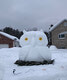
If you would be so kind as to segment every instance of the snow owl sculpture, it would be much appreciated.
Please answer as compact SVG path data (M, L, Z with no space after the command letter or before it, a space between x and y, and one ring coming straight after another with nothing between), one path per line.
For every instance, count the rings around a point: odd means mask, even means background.
M47 47L48 41L46 36L42 30L40 31L30 31L28 32L24 31L24 34L21 36L20 40L21 50L20 48L19 60L26 61L36 61L41 62L45 60L49 60L47 61L51 60L51 56L49 48Z

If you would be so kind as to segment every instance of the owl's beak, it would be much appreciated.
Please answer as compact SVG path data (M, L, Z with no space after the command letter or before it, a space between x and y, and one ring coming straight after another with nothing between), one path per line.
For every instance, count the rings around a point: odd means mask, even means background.
M32 40L31 44L34 48L36 44L35 42L35 38L32 38Z

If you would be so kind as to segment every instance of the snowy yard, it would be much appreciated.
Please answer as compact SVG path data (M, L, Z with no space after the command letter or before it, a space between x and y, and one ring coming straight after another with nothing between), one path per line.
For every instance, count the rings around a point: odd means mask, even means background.
M52 59L55 59L55 63L54 64L46 65L31 66L18 66L13 63L17 60L18 60L18 57L20 48L13 48L7 49L9 48L3 48L5 49L0 49L0 63L4 66L0 68L0 69L3 68L4 68L4 75L3 80L67 80L67 49L51 49L52 55ZM15 74L13 74L13 69L16 69Z

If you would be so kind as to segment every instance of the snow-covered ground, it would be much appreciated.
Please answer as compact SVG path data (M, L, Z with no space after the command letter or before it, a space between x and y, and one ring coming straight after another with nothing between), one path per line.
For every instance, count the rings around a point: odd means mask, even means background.
M1 80L67 80L67 49L51 49L52 55L52 59L55 59L55 63L54 64L46 65L31 66L18 66L13 63L17 60L18 60L19 54L19 52L20 48L11 48L7 49L9 48L3 48L5 49L0 49L0 76L3 76ZM13 75L13 69L16 69L15 73Z

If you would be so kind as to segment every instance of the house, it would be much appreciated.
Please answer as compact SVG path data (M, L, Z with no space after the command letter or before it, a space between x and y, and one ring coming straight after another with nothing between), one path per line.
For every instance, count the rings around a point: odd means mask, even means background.
M53 45L54 45L58 48L66 48L67 50L67 20L65 20L67 19L63 20L58 23L52 27L50 28L49 35L50 37L49 42Z
M5 48L18 47L19 45L19 39L13 36L6 33L0 31L0 48Z

